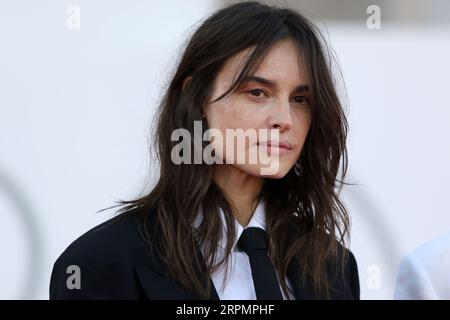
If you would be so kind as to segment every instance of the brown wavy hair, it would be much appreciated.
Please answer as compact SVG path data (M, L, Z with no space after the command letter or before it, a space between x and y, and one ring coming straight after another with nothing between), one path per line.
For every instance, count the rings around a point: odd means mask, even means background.
M119 200L120 212L129 211L134 208L141 208L141 232L144 238L167 266L171 277L177 280L185 287L205 298L209 298L211 273L228 262L227 258L217 261L216 249L223 228L219 213L220 207L226 215L227 245L226 250L229 255L236 236L234 230L233 205L213 179L214 165L200 164L174 164L171 160L171 150L177 142L171 141L171 133L178 128L185 128L193 135L195 121L203 121L203 130L208 130L208 124L202 117L202 107L209 102L215 78L227 59L245 49L252 48L244 66L232 86L216 102L240 86L243 78L252 73L274 44L283 39L292 39L297 45L307 71L311 88L312 122L301 154L295 166L281 179L265 179L261 195L265 202L267 233L271 244L269 252L282 279L286 279L288 267L295 260L302 269L304 276L312 279L316 293L325 298L329 296L332 281L325 270L330 261L344 265L347 251L339 249L349 237L349 216L339 196L347 169L346 141L348 124L335 88L336 84L332 74L332 64L335 60L318 28L299 13L290 9L266 5L256 2L243 2L220 9L205 20L193 34L187 44L160 104L154 134L157 160L160 166L159 177L153 189L146 195L133 200ZM199 211L199 207L203 209L204 219L196 234L191 226ZM199 243L204 249L204 260L199 260L196 254ZM183 83L188 76L194 77L188 86L184 88ZM283 292L288 293L288 287L285 281L281 281ZM340 179L336 179L341 164Z

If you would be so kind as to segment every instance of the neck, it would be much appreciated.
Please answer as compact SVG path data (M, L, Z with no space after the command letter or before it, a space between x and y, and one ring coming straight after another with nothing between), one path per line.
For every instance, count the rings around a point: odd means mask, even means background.
M230 165L221 165L216 167L214 178L215 181L224 192L227 198L232 202L233 207L233 213L236 220L243 226L247 226L252 217L258 203L259 196L261 192L263 184L263 178L251 175L240 170Z

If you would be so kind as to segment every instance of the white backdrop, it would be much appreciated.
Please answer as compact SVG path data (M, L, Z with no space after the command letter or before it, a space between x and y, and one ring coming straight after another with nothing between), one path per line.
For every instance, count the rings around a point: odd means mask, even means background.
M119 199L129 199L141 192L147 176L151 180L154 172L148 173L147 139L154 110L179 49L197 21L218 7L217 2L204 0L159 2L141 1L11 1L0 4L0 211L2 222L0 226L0 298L47 299L50 273L54 259L78 236L111 216L112 212L96 213ZM353 233L351 247L358 260L362 295L366 299L390 299L400 258L418 245L450 230L450 218L447 206L450 154L448 139L450 135L448 91L450 68L450 30L444 27L407 29L401 26L383 24L381 30L368 30L364 24L329 24L327 26L331 43L339 58L349 94L349 181L358 184L345 188L344 198L353 218ZM73 11L65 12L70 4L80 9L80 29L73 29Z

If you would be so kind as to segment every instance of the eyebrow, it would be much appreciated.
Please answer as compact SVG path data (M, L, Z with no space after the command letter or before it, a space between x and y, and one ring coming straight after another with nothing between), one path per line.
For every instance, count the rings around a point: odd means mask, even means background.
M276 81L257 76L247 76L242 79L242 83L253 82L259 83L263 85L265 85L272 88L276 88L278 87L278 83ZM294 92L309 92L309 85L305 84L301 84L294 88Z

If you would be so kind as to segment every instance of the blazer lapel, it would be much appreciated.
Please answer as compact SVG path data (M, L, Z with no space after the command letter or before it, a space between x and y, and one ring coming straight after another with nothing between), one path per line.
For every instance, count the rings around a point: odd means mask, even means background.
M167 270L161 262L154 258L151 266L137 265L134 267L138 279L148 299L165 300L192 300L201 299L197 294L185 288L178 282L167 277ZM211 287L210 294L210 299L215 300L219 300L219 297L215 287L211 279L210 280Z
M161 262L155 258L152 262L151 266L147 265L135 265L135 271L138 279L148 299L165 300L194 300L201 298L193 292L185 288L179 283L167 277L167 270ZM302 277L302 272L300 267L296 261L292 261L287 270L287 276L292 286L296 300L314 299L313 289L309 281L301 281ZM216 289L212 280L210 279L211 286L210 297L211 300L220 300Z
M148 268L140 265L135 266L135 270L140 283L145 292L148 299L165 300L187 300L198 299L193 293L186 289L176 282L168 279L154 270Z

